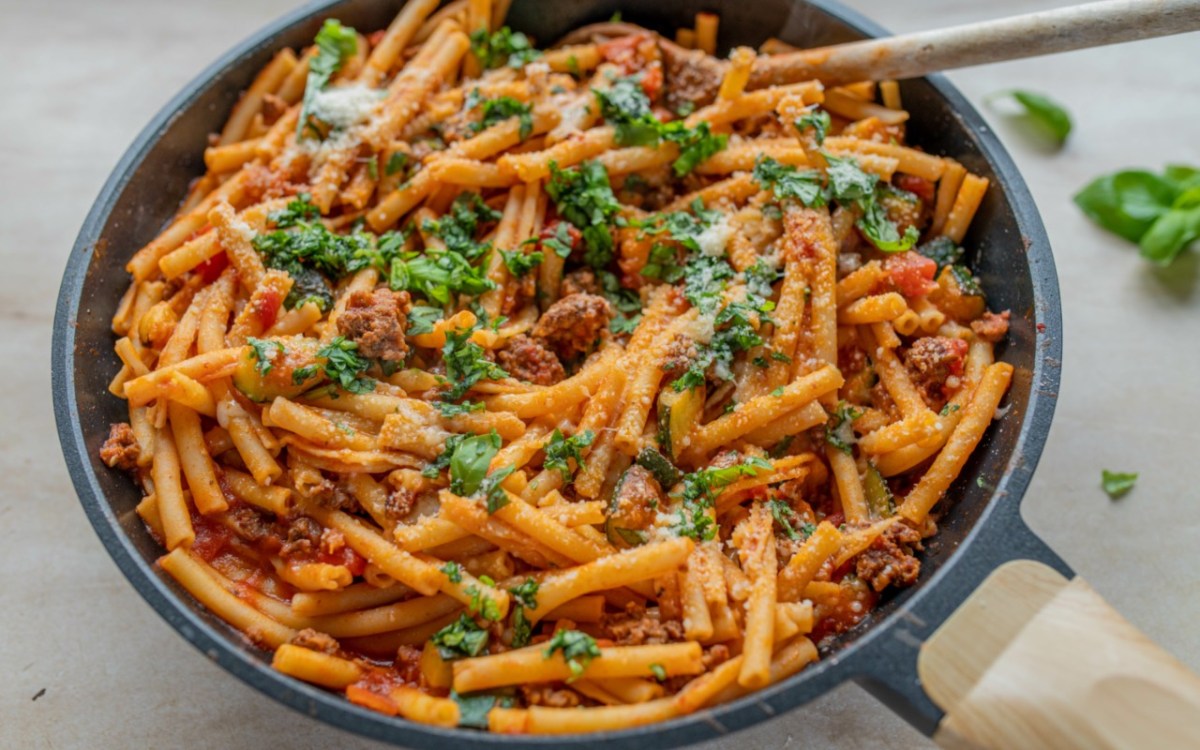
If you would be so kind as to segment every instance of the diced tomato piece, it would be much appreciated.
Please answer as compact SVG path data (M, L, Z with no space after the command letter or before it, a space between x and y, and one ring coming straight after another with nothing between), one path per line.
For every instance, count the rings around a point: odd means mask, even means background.
M599 50L603 59L608 62L620 66L624 75L629 75L640 68L638 57L638 47L646 37L642 35L628 35L611 40L600 45Z
M233 534L229 529L198 514L192 514L192 521L195 537L190 550L206 562L210 562L218 556Z
M652 101L657 99L664 82L662 69L661 65L655 64L646 68L641 80L641 84L644 92L648 98Z
M223 251L196 266L194 270L202 279L206 283L212 283L217 279L229 264L227 253Z
M909 298L922 296L936 289L937 285L933 280L937 267L934 261L914 251L908 251L890 256L884 261L884 268L893 284L902 295Z
M267 288L260 297L254 309L253 314L259 321L264 332L276 323L279 307L282 303L283 298L279 291L273 288Z
M933 201L935 197L935 187L933 182L924 178L913 175L905 174L901 174L896 177L896 186L901 189L915 194L924 201L928 203Z
M362 575L366 567L366 560L351 548L347 546L343 546L334 553L320 552L316 558L320 562L332 565L341 565L346 567L352 575L358 576Z

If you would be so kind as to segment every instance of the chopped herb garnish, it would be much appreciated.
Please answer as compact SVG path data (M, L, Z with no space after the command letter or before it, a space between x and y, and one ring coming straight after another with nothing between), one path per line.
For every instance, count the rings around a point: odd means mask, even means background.
M707 510L713 506L716 492L744 476L755 476L760 469L772 469L771 462L751 455L742 463L727 467L704 469L684 475L681 495L682 505L679 511L679 520L672 530L678 535L705 541L715 538L716 532L715 525Z
M831 118L828 112L820 109L813 109L796 120L794 124L798 131L803 132L811 128L817 144L822 145L831 127Z
M621 208L613 194L606 170L597 161L586 161L570 169L560 170L555 162L550 163L551 176L546 186L546 191L555 202L558 213L581 232L586 250L584 257L585 262L596 268L606 267L612 259L614 243L609 223Z
M540 57L542 53L534 48L525 33L512 31L507 25L490 34L481 29L471 34L471 50L479 60L483 67L489 69L506 65L513 68L520 68Z
M313 131L319 135L321 131L314 123L313 106L317 96L326 86L332 77L357 50L357 35L355 29L344 26L336 19L331 18L326 20L314 39L317 52L310 60L300 115L298 120L296 133L297 139L303 138L308 131Z
M540 251L526 253L519 250L499 250L506 268L514 278L523 278L544 261L544 254Z
M771 157L763 156L756 162L752 175L755 181L764 189L771 189L778 200L794 199L809 207L818 207L826 204L826 200L822 176L819 171L810 169L801 170L793 166L784 165Z
M791 506L782 500L774 499L768 501L769 508L776 523L789 539L795 540L799 540L803 538L792 525L792 520L799 520Z
M480 412L485 410L485 404L477 402L465 402L458 404L439 401L434 403L435 407L444 418L450 418L472 413Z
M404 170L409 162L409 158L407 154L400 151L396 151L390 155L385 166L385 176L392 176Z
M567 681L572 682L581 676L593 658L601 657L601 652L595 640L588 634L575 630L562 629L557 631L548 643L546 648L543 652L545 658L549 659L555 651L560 651L571 672L571 676Z
M407 315L407 334L413 336L433 332L435 323L443 319L443 312L441 308L414 304Z
M482 102L482 111L480 121L473 123L470 128L472 132L477 132L514 117L518 117L519 123L518 137L523 141L532 133L533 125L533 119L530 106L512 97L503 96Z
M442 350L446 371L446 376L452 385L441 397L446 401L456 401L462 398L475 384L484 379L497 380L509 377L508 372L487 358L484 348L470 340L475 328L446 332L446 342Z
M530 577L521 584L509 590L513 597L515 606L512 607L511 625L512 629L512 647L517 648L527 645L532 635L532 626L526 614L526 609L536 609L539 584L534 578Z
M499 607L496 601L474 586L469 586L466 591L470 598L467 609L468 613L473 615L477 614L486 620L494 622L500 619Z
M462 569L459 563L454 561L449 561L439 568L447 577L451 583L462 583Z
M852 425L853 421L863 415L862 411L842 401L840 401L825 428L825 439L826 443L848 455L853 455L853 446L857 441Z
M571 473L569 461L574 460L577 469L584 467L584 460L582 456L583 449L591 445L595 436L591 430L584 430L570 437L564 437L560 430L555 429L544 448L545 458L543 466L547 471L557 469L562 475L564 481L570 481Z
M440 656L446 660L478 656L486 650L489 637L488 631L477 624L471 617L464 613L455 621L435 633L430 640L438 649Z
M266 376L273 368L272 360L275 352L281 355L286 352L283 346L279 341L258 339L250 336L246 342L251 348L251 354L257 361L255 368L260 376Z
M659 663L652 663L648 666L655 679L661 682L667 679L667 672L664 666Z
M326 377L350 393L361 394L373 391L375 387L375 381L362 375L370 367L370 361L357 354L358 344L338 335L317 352L317 356L325 360L324 371Z

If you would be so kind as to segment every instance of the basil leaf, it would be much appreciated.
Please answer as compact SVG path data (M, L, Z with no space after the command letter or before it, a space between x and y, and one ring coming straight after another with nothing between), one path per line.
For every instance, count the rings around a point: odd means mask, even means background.
M1064 107L1047 96L1036 92L1016 89L1004 93L1013 98L1024 110L1026 119L1035 125L1060 145L1065 141L1072 128L1072 119Z
M1102 470L1102 489L1113 499L1117 499L1130 491L1134 486L1139 475L1135 473L1112 472L1108 470Z
M479 490L487 474L490 463L501 447L501 438L494 430L488 434L472 436L463 440L456 448L449 462L451 491L462 496L470 496Z
M1177 194L1171 182L1150 172L1142 170L1128 170L1101 177L1095 180L1074 196L1074 201L1088 217L1106 229L1132 242L1138 242L1158 218L1170 209Z

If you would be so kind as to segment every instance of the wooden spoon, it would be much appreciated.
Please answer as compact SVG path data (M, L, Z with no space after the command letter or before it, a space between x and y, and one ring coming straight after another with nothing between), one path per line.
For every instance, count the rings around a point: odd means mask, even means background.
M913 78L940 71L1200 30L1200 0L1103 0L1103 1L946 28L761 57L756 63L749 83L752 88L816 79L833 86L857 81Z
M952 27L761 57L755 62L748 89L818 79L830 86L868 80L909 79L940 71L1200 30L1200 0L1104 0L1092 3ZM603 22L580 27L561 39L556 46L651 32L641 26L619 22ZM663 37L659 42L683 55L688 52Z

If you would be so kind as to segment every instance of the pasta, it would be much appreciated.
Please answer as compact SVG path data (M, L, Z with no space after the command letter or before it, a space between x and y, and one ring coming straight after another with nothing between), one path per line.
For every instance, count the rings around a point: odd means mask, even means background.
M112 321L120 369L109 390L129 405L129 422L113 425L100 457L131 474L144 492L136 511L166 550L158 565L204 605L272 652L275 670L402 720L514 733L575 733L623 728L688 714L791 677L867 616L884 592L918 580L920 539L934 533L944 497L1000 409L1014 369L997 357L1009 314L990 312L961 249L989 184L954 160L908 145L899 86L893 80L825 89L817 80L753 89L757 55L792 49L778 40L715 60L720 18L703 12L670 43L645 30L544 51L504 25L504 0L410 1L387 28L366 36L329 19L309 49L280 51L253 81L203 155L205 167L170 226L130 257L131 284Z

